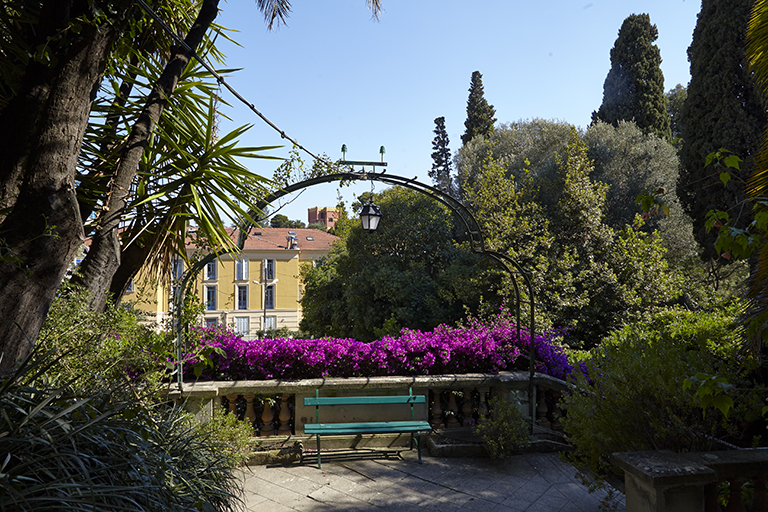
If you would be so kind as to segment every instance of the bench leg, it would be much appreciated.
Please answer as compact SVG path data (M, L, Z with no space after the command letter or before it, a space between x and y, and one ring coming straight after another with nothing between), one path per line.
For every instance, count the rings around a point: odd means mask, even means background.
M317 434L317 456L318 468L321 469L321 449L320 436L321 435Z
M420 432L419 431L417 440L418 458L419 464L422 464L422 455L421 451L422 447L422 433Z

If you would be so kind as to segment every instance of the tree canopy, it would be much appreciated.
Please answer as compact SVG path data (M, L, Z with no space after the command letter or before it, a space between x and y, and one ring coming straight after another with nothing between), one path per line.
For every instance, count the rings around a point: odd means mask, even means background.
M450 212L433 199L408 189L394 187L374 196L384 216L375 233L365 233L357 222L345 240L336 244L329 255L315 267L306 263L300 272L305 288L302 302L303 316L300 327L314 336L352 337L359 340L371 341L387 334L396 334L404 327L428 331L440 324L454 324L465 317L467 311L477 311L484 292L489 285L481 283L482 270L491 261L460 248L453 238L453 220Z
M607 199L611 187L596 179L595 165L589 157L589 147L573 127L569 127L564 141L561 123L537 121L496 130L493 141L485 141L485 149L474 149L485 156L471 183L465 186L464 197L474 210L490 248L509 255L530 272L536 301L537 323L543 327L564 327L567 343L577 347L591 347L613 329L660 307L681 292L680 276L668 266L662 239L658 232L644 232L640 216L618 226L606 224ZM465 146L461 152L465 163L479 159ZM654 136L645 136L634 126L636 138L660 141ZM596 133L593 140L611 143L613 139ZM534 149L557 146L552 154ZM617 160L606 167L621 166L622 157L617 155ZM603 123L597 123L606 131L618 130ZM534 156L534 161L524 159L525 150ZM521 135L538 133L541 140ZM520 152L506 153L510 147Z
M291 220L285 215L281 214L277 214L272 217L270 223L270 227L277 228L304 228L306 227L304 222L299 220Z
M472 140L477 135L487 136L492 130L496 121L495 114L495 109L486 99L484 95L484 88L482 80L482 75L478 70L472 73L466 110L467 112L467 118L465 121L465 132L461 138L463 145Z
M451 152L450 152L448 135L445 126L445 117L439 117L434 120L435 124L435 136L433 140L432 147L433 151L431 155L433 162L429 175L436 187L443 192L450 195L453 193Z
M707 233L704 220L709 210L724 210L737 220L737 226L743 228L750 221L742 204L745 198L744 183L754 167L753 159L759 149L761 137L767 125L764 101L757 92L746 55L746 31L752 0L704 0L687 54L690 62L691 78L681 118L683 122L680 177L677 190L682 203L695 224L694 234L704 250L703 255L708 258L720 258L714 248L715 235ZM720 171L713 166L705 167L707 156L721 148L725 148L743 160L740 171L733 173L733 178L724 186L720 179Z
M641 130L666 138L670 138L670 118L666 108L664 92L664 78L660 67L661 57L659 49L654 43L658 37L658 30L651 22L648 14L632 14L625 19L620 29L615 43L610 53L611 67L604 83L603 102L599 109L591 115L593 122L599 120L615 125L620 121L634 121Z
M0 43L0 133L5 138L0 153L0 315L9 321L0 322L0 369L7 369L29 353L55 294L88 233L91 237L90 268L83 268L83 276L101 295L114 284L112 279L125 261L138 266L170 239L184 239L186 223L197 215L214 238L219 219L204 216L219 207L217 191L226 191L227 196L249 195L260 188L258 180L248 181L234 159L255 154L252 150L235 149L238 131L224 135L215 133L216 94L194 91L196 84L178 88L196 51L215 52L206 36L218 12L219 0L171 0L155 6L160 16L186 42L182 47L165 32L131 0L97 0L85 2L71 0L5 1ZM269 24L282 21L291 7L286 0L257 1ZM133 227L146 224L148 229L132 232L131 245L139 249L137 258L123 258L120 235L126 222ZM192 112L171 107L186 92L202 107ZM379 0L367 0L375 16L380 10ZM92 229L84 223L93 219Z

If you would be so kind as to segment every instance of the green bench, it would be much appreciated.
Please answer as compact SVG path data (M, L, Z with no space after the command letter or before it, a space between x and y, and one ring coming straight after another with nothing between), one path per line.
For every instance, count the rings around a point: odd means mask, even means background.
M317 436L317 456L318 468L321 468L321 436L332 435L399 433L411 433L411 439L410 449L413 449L414 434L418 434L417 443L419 464L422 462L421 450L422 444L421 433L431 431L431 426L427 421L419 420L414 420L414 411L413 404L426 403L425 395L414 395L409 387L409 395L389 396L324 397L320 397L317 389L315 398L304 398L304 406L316 406L316 423L304 425L304 434ZM320 406L371 405L386 405L388 404L404 404L410 406L410 421L361 422L349 423L320 423Z

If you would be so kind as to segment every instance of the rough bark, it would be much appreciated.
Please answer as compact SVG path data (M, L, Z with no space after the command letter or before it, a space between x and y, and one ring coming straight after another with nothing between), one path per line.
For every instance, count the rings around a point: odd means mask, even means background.
M84 286L90 293L92 310L99 312L105 310L112 279L121 263L121 247L119 237L120 222L124 215L130 186L135 177L138 166L151 134L176 86L183 71L193 57L191 53L177 46L172 52L172 56L149 96L141 114L135 123L119 160L105 205L100 214L89 251L80 268L80 276L72 281ZM196 50L202 42L206 32L217 15L218 7L218 0L205 0L198 15L185 40L189 48Z
M83 238L83 229L77 202L75 179L78 155L87 123L94 90L99 82L115 36L115 27L110 24L90 27L82 33L80 39L59 56L62 63L50 81L47 94L34 123L35 129L28 142L26 156L23 160L23 174L3 175L7 183L24 176L13 209L0 225L0 319L0 354L0 369L10 369L19 358L27 355L30 351L57 290ZM5 162L7 172L14 164Z
M6 214L16 201L22 181L23 165L43 106L47 100L50 89L50 82L60 69L46 66L37 60L28 58L26 62L10 53L3 57L8 60L6 66L17 69L22 76L16 93L0 111L0 138L3 142L3 148L0 152L0 222L4 219ZM49 40L54 34L63 30L71 14L68 2L57 2L47 1L40 8L39 21L34 30L29 25L25 25L14 35L24 40L18 44L30 50L48 44ZM10 91L15 89L13 84L3 82L3 90ZM9 75L6 80L13 81L13 76ZM29 16L37 16L33 12Z

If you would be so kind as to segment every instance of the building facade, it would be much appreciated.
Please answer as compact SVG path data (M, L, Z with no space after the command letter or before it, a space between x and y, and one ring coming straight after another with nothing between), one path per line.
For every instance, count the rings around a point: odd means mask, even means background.
M325 207L321 208L318 207L308 208L308 224L315 224L319 223L324 225L329 229L335 227L338 216L337 210L334 208Z
M254 227L251 232L240 255L224 255L206 265L197 277L191 289L203 303L204 311L201 323L205 325L224 325L246 338L255 337L260 331L278 329L297 330L301 317L301 300L303 288L299 278L300 266L307 262L314 262L328 254L331 246L338 238L325 232L312 229L270 228ZM171 283L154 283L150 285L148 280L138 279L144 286L134 286L134 290L124 296L123 301L132 303L134 308L146 313L148 321L161 324L170 317L172 298L178 289L176 285L186 269L182 259L173 262ZM198 249L190 245L187 249L189 256Z

